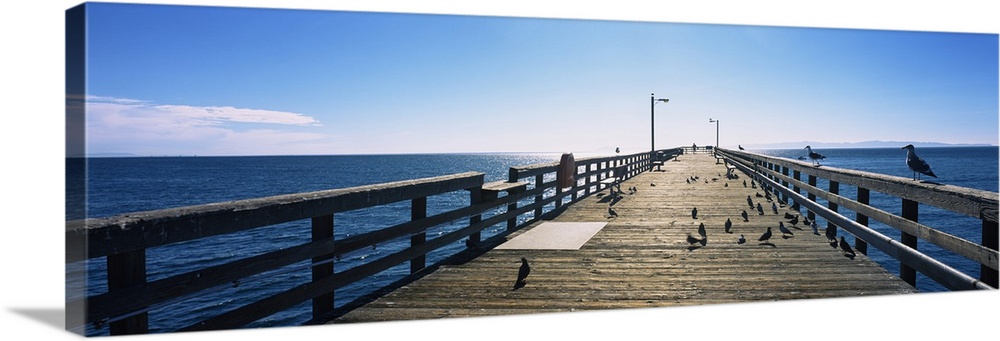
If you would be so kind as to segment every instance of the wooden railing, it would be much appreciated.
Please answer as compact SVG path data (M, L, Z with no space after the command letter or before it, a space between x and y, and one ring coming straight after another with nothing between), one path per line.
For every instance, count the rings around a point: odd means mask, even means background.
M817 214L827 220L829 228L840 228L856 236L855 248L865 254L870 244L900 262L900 278L915 286L917 271L950 290L997 289L998 250L998 193L948 185L923 183L906 178L825 166L817 167L808 162L720 148L718 152L725 160L763 183L786 203L793 202L808 210L808 217L813 220ZM942 209L977 218L982 222L982 242L979 244L918 223L918 211L921 204L936 206ZM926 241L980 264L980 278L974 278L917 251L917 239ZM899 215L868 205L872 191L898 198L903 204ZM869 217L902 232L898 242L868 227ZM842 184L856 187L857 198L853 199L838 195ZM839 213L841 208L856 212L856 219L852 220ZM817 188L817 179L826 179L829 185L827 190ZM827 201L826 208L816 202L817 198Z
M600 182L616 169L626 169L626 179L650 169L655 153L639 153L612 157L585 158L576 161L576 185L568 190L557 186L555 180L558 162L509 168L509 180L485 183L483 173L469 172L437 177L364 186L123 214L111 217L67 221L66 242L66 264L106 259L107 292L67 301L67 312L82 312L83 318L67 318L67 329L78 330L86 325L107 326L111 335L149 333L148 313L152 308L172 304L210 289L235 283L250 276L285 268L303 261L309 262L310 281L187 326L180 331L228 329L237 328L310 300L314 319L326 316L334 310L334 291L395 266L409 262L411 274L426 268L426 254L465 238L469 247L479 243L483 229L505 224L508 230L519 229L563 205L602 190ZM306 243L154 280L147 281L147 249L228 234L245 233L252 229L308 219L311 229L310 241ZM334 238L334 214L410 201L410 221L385 228L340 239ZM401 238L409 238L410 246L346 270L336 271L339 255ZM427 216L427 198L452 193L469 191L469 205L456 207L431 216ZM463 219L469 223L451 232L428 239L427 232L430 228ZM680 148L660 151L663 158L671 158L681 153ZM247 248L251 245L234 245L233 248ZM530 215L529 219L518 219L523 215Z

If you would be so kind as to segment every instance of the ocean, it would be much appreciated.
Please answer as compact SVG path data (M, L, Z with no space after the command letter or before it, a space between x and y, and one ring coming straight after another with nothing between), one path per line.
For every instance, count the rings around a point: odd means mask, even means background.
M506 179L509 167L559 161L559 153L492 154L421 154L387 155L202 157L112 157L87 159L86 190L87 210L75 210L68 204L68 216L101 217L124 213L294 193L349 187L475 171L484 173L486 182ZM148 279L153 280L302 243L308 240L310 228L307 220L249 230L245 233L213 237L147 250ZM171 332L203 319L308 281L307 262L290 266L294 271L274 271L247 278L236 287L224 286L149 311L150 333ZM937 147L917 149L917 153L929 163L938 177L936 182L998 192L998 147ZM828 157L822 165L907 177L912 176L904 163L906 151L894 148L871 149L815 149ZM340 238L405 222L409 216L409 202L335 215L335 235ZM921 204L919 222L980 243L981 222ZM80 266L67 266L68 295L85 292L92 294L107 292L104 258L98 258L86 264L86 274ZM408 264L403 264L337 291L335 305L339 306L408 274ZM311 318L310 301L253 323L246 328L300 325ZM918 249L977 278L980 265L961 259L927 242L921 242ZM336 265L337 271L348 269L403 245L379 245L345 255ZM468 194L456 193L428 199L428 215L468 204ZM893 213L901 212L901 200L871 192L871 204ZM892 273L898 273L898 263L873 248L869 248L869 255ZM428 265L464 248L464 244L459 242L428 255ZM946 291L931 280L918 275L917 288L925 292ZM757 150L763 154L792 158L804 155L804 150ZM428 235L448 233L468 221L457 221L431 230ZM869 226L898 240L899 233L873 220ZM86 335L107 335L107 327L87 326ZM857 189L841 185L841 195L853 199ZM502 231L502 227L493 227L482 233L485 239ZM67 204L83 191L68 187ZM828 188L821 179L818 187ZM823 227L826 222L821 219L817 222Z

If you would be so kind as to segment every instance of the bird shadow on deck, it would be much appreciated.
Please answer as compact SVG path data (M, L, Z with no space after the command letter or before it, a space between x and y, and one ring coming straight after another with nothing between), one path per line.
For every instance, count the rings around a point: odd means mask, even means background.
M769 246L775 248L776 248L776 245L772 243L768 242L763 242L765 243L760 243L757 245L762 246Z

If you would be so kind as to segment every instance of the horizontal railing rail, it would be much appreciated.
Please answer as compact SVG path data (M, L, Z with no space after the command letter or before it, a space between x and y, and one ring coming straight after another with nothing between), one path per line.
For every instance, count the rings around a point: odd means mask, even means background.
M900 177L824 166L816 167L810 163L784 158L719 148L718 152L726 161L763 182L786 202L790 200L807 208L810 215L818 214L828 221L828 228L841 228L856 236L856 248L864 253L870 244L900 262L900 277L915 287L915 272L918 271L951 290L982 289L997 289L998 254L997 249L997 211L998 193L949 185L923 183ZM917 222L918 204L925 204L980 219L982 223L982 243L978 244ZM919 238L980 264L980 279L973 278L915 250ZM871 190L898 198L902 201L903 210L899 216L869 205ZM901 232L900 242L867 227L869 217ZM841 183L857 187L857 201L839 195ZM857 213L857 220L851 221L839 213L840 207ZM828 191L816 187L817 179L826 179L830 187ZM827 208L816 204L817 198L828 202ZM804 175L808 181L801 181ZM805 190L806 196L800 194Z
M250 276L281 271L312 273L310 281L194 323L182 331L238 328L311 299L314 320L334 312L333 291L408 261L411 274L426 268L426 254L465 238L470 248L480 241L482 230L505 223L509 231L539 220L548 206L560 207L568 197L571 202L601 190L600 180L623 168L627 173L614 175L629 178L651 168L654 159L666 160L682 153L681 148L660 151L608 157L583 158L575 162L576 171L574 186L568 190L556 186L555 175L559 168L559 162L511 167L508 181L484 183L484 174L474 172L356 187L267 197L123 214L110 217L66 221L66 263L84 261L106 257L108 291L67 301L67 311L84 311L80 324L108 325L111 335L145 333L149 331L148 312L154 308L172 304L223 286L235 286ZM311 227L311 239L305 243L161 278L147 282L147 249L308 219ZM411 219L403 223L337 240L333 234L335 214L410 200ZM372 246L407 237L411 240L409 246L345 270L334 272L341 255ZM468 205L454 208L431 216L427 216L427 197L468 190L470 200ZM428 229L467 218L469 223L428 240ZM526 178L533 178L533 182L521 182ZM530 213L530 219L518 219ZM305 261L307 266L294 266Z

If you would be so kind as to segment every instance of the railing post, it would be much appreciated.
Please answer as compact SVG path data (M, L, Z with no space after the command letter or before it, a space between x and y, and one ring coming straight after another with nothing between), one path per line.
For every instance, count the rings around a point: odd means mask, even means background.
M535 189L542 189L544 180L543 174L539 174L535 176ZM535 197L535 204L540 204L543 200L544 191L540 191ZM534 211L534 218L537 219L542 216L542 206L538 206Z
M470 205L476 205L484 202L484 197L482 187L470 188ZM478 231L469 235L469 244L472 245L478 244L481 240L481 232ZM470 217L470 225L478 223L482 221L482 214L478 214Z
M107 256L107 269L108 291L112 293L119 290L146 283L146 258L145 249L140 250ZM111 335L144 334L148 333L148 313L144 312L109 324L109 331Z
M801 172L798 170L793 170L793 178L798 181L801 181ZM801 194L801 188L796 185L793 185L793 191L798 194ZM799 212L797 208L797 205L796 207L796 211Z
M906 199L902 199L902 209L901 216L906 219L916 222L918 221L918 202ZM912 286L916 287L916 270L913 268L901 263L900 266L900 278ZM916 236L909 234L905 232L901 232L901 243L913 249L917 249L917 240Z
M836 195L839 195L839 182L834 181L830 180L829 183L829 193ZM836 203L832 202L828 202L828 209L834 212L838 212L839 207ZM828 229L832 228L836 228L834 224L828 220L827 223L827 227Z
M519 181L518 169L511 167L508 171L508 182L515 182ZM516 228L517 224L517 220L518 216L516 215L508 219L507 226L507 230L512 230ZM518 202L515 202L508 204L508 212L513 212L517 210ZM512 192L508 195L516 193ZM520 193L520 191L517 192Z
M592 176L590 175L593 170L594 163L588 163L586 166L586 172L584 173L589 174L586 176L585 185L585 195L589 195L593 193L594 192L591 187L592 181Z
M862 187L857 187L857 201L864 205L868 205L870 200L870 190ZM855 238L855 249L862 254L867 255L867 242L859 238ZM869 217L865 215L860 213L856 213L856 222L864 226L869 226Z
M815 187L817 183L817 179L815 175L808 175L808 184L813 187ZM808 200L815 202L816 200L816 195L811 192L809 192L807 196ZM807 210L808 213L807 216L810 220L815 220L815 213L810 210Z
M779 192L778 195L780 196L782 204L783 203L788 204L788 199L789 199L788 195L784 194L786 192ZM782 170L781 172L786 178L789 174L789 168L786 166L782 166L781 168ZM781 183L784 188L787 188L789 184L787 180L782 180Z
M994 221L990 221L986 219L982 219L982 240L981 245L995 251L998 250L998 229L998 222ZM998 286L998 270L982 265L981 268L980 280L996 289Z
M331 214L311 218L311 237L313 242L334 237L334 216ZM315 297L312 301L312 311L314 319L333 311L334 310L334 292ZM334 264L330 263L312 266L312 281L315 282L329 276L333 275L334 271ZM311 262L315 263L329 260L333 255L331 251L331 254L313 258Z
M427 198L425 197L411 199L411 220L414 221L426 218L427 214ZM412 274L422 269L426 266L426 255L420 255L410 260L410 273ZM422 231L411 235L410 240L411 248L426 242L426 231ZM475 204L474 198L472 204Z

